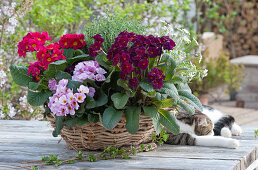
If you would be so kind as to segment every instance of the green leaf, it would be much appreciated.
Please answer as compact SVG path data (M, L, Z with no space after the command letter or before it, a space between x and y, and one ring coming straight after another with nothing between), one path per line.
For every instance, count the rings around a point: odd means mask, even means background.
M95 57L95 61L96 61L103 67L108 70L110 70L112 65L110 64L108 64L108 60L105 55L99 55Z
M86 107L87 109L91 109L96 107L96 104L94 98L93 98L89 96L87 96L86 99Z
M193 115L195 112L195 111L194 107L190 105L185 102L183 101L185 100L180 100L182 99L178 100L177 104L183 108L187 113L188 111L188 113Z
M172 78L175 72L176 65L177 65L175 61L171 56L169 60L168 59L167 67L165 73L166 74L165 81L170 81Z
M168 97L168 94L164 94L162 93L156 92L156 99L160 101L162 101Z
M141 88L148 92L150 92L154 91L154 89L152 83L151 83L146 80L139 83L139 84Z
M126 94L130 97L133 97L135 95L136 91L134 91L129 87L128 82L121 79L118 79L117 81L117 85L125 89Z
M29 89L33 90L37 90L41 91L42 89L43 88L39 88L40 84L40 82L29 82L29 87L28 85Z
M146 96L153 98L156 97L156 92L154 91L150 92L146 92L142 90L141 89L141 93ZM129 97L134 97L132 96L131 96Z
M79 114L84 114L85 112L85 107L86 103L84 101L82 104L81 102L79 109L75 112ZM77 116L78 116L78 115L77 114Z
M120 120L123 113L122 111L119 111L110 106L111 107L106 108L103 114L103 116L102 123L105 129L110 129L114 128L118 121Z
M84 84L82 83L77 81L69 80L68 81L68 85L67 83L68 88L73 89L73 92L76 93L78 88L81 87L79 86Z
M174 84L173 83L165 82L162 88L161 89L157 89L157 91L163 93L167 94L176 101L179 99L178 93L176 88Z
M123 89L123 88L117 85L117 80L120 79L120 72L118 71L114 71L112 74L110 81L110 83L109 83L111 88L113 89L111 90L118 91L122 91Z
M129 97L134 97L136 92L137 91L135 91L129 87L128 82L121 79L119 79L117 80L117 84L120 88L121 86L125 91L126 95Z
M149 58L149 69L152 69L154 65L156 59L154 58Z
M167 54L163 54L162 57L162 61L160 62L164 62L166 63L165 76L166 74L165 81L170 81L172 79L175 72L175 69L177 65L175 60L174 60L172 56L166 53Z
M48 81L45 80L45 78L43 78L38 82L29 82L29 89L33 90L42 91L44 88L44 90L48 90L49 89L48 85Z
M30 82L36 82L34 81L32 76L27 74L28 70L28 68L23 66L21 66L11 65L10 67L10 71L13 79L15 83L21 86L25 86L28 87Z
M170 98L167 98L162 101L154 101L153 104L154 104L158 107L162 108L171 107L175 104L176 104L174 100Z
M70 58L66 59L69 66L73 65L74 63L82 61L87 61L91 59L91 56L90 58L88 54L84 54Z
M56 137L60 134L62 127L63 129L63 124L64 116L58 116L54 117L56 118L55 124L55 128L52 134L55 138Z
M177 89L175 85L171 82L164 82L163 87L164 87L170 90L177 95L178 95Z
M52 92L50 91L35 92L28 90L28 97L27 99L29 104L33 106L38 106L43 105L52 94Z
M134 97L136 93L136 91L130 91L132 90L129 91L127 90L125 91L128 96L130 97Z
M190 93L187 91L179 91L179 96L180 94L181 99L185 100L192 104L194 107L200 111L204 110L203 109L202 105L197 97L196 97L191 93Z
M88 121L90 122L97 123L99 120L99 115L93 114L88 114Z
M58 82L63 79L72 79L72 77L69 73L61 71L58 71L55 77L55 78L57 81Z
M108 96L105 94L103 90L100 90L100 91L97 95L95 102L95 103L97 107L105 105L108 101Z
M73 57L74 49L70 48L66 48L65 50L64 48L63 54L66 58L67 59L72 58Z
M56 76L54 75L56 75L58 71L64 71L67 66L66 60L59 60L57 61L56 61L52 63L51 62L48 66L48 69L44 71L44 76L47 78L52 78Z
M127 81L120 79L117 80L117 85L124 88L124 89L128 89L129 88L128 83Z
M145 114L148 115L148 116L153 118L154 117L155 117L158 112L158 109L155 107L145 106L141 107L143 108Z
M74 118L72 118L64 121L65 125L70 129L72 129L72 127L73 127L77 124L78 120L78 118L76 117Z
M172 81L174 84L187 83L187 79L184 77L180 75L177 75L173 77Z
M83 55L84 53L82 50L78 49L77 48L74 52L75 57L76 56Z
M168 111L161 109L158 110L158 111L160 114L160 123L164 126L170 131L174 134L178 134L179 132L179 126L177 125L175 117Z
M111 71L107 77L105 81L105 83L109 83L111 81L111 77L112 75L115 71L115 67L113 67Z
M175 85L177 86L176 87L178 92L182 91L186 91L190 93L192 93L192 92L188 84L186 83L179 83Z
M81 127L82 126L88 123L89 123L88 118L86 117L81 117L83 118L79 118L77 124L77 125Z
M124 107L126 104L129 98L130 97L126 94L118 93L116 93L111 96L111 100L112 100L116 109L120 109L124 108Z
M126 128L129 133L133 133L132 134L137 132L139 127L139 116L141 112L141 108L139 107L130 106L128 107L127 108L125 113L126 117Z
M161 134L159 133L162 131L162 127L160 121L160 114L156 114L155 118L154 116L152 120L154 121L152 121L154 126L154 127L157 134Z

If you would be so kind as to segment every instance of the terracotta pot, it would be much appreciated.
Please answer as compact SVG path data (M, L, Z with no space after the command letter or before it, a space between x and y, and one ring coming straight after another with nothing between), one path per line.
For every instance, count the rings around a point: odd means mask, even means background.
M198 97L198 98L203 105L208 105L209 98L209 94L200 94Z

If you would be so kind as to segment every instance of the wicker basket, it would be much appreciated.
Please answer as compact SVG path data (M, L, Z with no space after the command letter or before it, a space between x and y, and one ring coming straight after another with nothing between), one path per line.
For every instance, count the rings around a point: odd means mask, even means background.
M100 122L95 123L89 123L84 125L80 127L76 125L76 126L71 129L65 126L63 128L61 131L61 136L66 142L67 146L77 151L82 150L102 150L108 146L114 146L118 147L125 146L136 146L140 144L150 142L152 139L152 133L156 133L152 121L152 119L144 115L140 115L138 132L134 134L130 134L126 129L126 121L124 116L121 119L113 129L109 130L105 129ZM51 123L54 128L55 125L55 119L52 115L48 115L47 118Z

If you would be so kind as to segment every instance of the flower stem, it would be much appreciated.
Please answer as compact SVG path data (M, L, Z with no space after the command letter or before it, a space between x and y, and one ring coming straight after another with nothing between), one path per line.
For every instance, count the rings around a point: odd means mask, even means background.
M103 54L107 55L107 54L101 47L100 50Z

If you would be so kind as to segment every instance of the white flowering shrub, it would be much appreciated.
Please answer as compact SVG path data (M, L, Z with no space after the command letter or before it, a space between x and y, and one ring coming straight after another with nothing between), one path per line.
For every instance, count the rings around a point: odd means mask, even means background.
M202 61L202 57L201 52L203 49L203 45L201 44L199 45L195 38L191 36L187 29L181 29L179 25L176 26L168 24L164 22L163 23L164 26L159 27L157 30L159 30L156 34L160 35L161 36L166 35L170 35L170 37L174 40L176 44L175 48L171 51L167 51L167 53L171 55L177 64L176 71L177 69L177 74L187 79L188 83L189 82L195 79L203 79L207 74L208 70L204 68L198 66L194 64L196 60L200 63Z
M16 63L20 62L20 59L17 60L17 43L23 35L26 30L22 30L20 27L19 21L26 13L30 8L32 1L28 0L17 1L17 2L10 0L2 0L0 3L0 119L34 119L38 120L42 117L38 116L41 111L41 108L37 107L34 108L27 104L27 98L21 97L27 93L24 90L13 83L9 70L9 66ZM27 64L31 60L32 56L27 58Z

